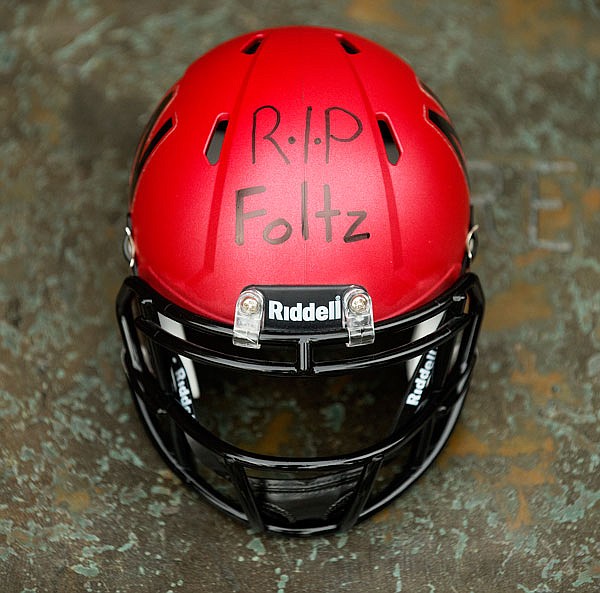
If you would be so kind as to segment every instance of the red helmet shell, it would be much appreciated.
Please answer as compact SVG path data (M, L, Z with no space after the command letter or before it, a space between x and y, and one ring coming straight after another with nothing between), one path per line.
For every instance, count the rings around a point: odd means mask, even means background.
M209 319L232 324L238 293L247 285L362 285L372 297L376 321L394 317L424 303L451 286L460 275L469 225L468 186L458 142L443 108L421 84L410 67L398 57L370 41L348 33L319 28L291 27L249 34L224 43L194 62L163 100L140 143L132 175L131 219L138 275L170 300ZM387 153L384 138L391 139L392 151ZM221 145L220 131L226 131Z

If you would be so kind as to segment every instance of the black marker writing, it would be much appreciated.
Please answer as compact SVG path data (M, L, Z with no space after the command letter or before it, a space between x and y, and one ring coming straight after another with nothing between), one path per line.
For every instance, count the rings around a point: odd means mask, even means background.
M266 215L266 210L264 209L247 212L244 211L244 202L246 197L249 196L265 192L267 188L264 186L253 186L255 187L244 188L236 191L236 242L239 246L244 244L244 220Z
M367 211L348 211L347 214L350 217L357 217L354 221L350 226L344 236L343 240L347 243L358 241L371 238L369 232L355 234L354 233L362 222L366 219L367 215Z
M298 148L292 148L301 143L296 143L297 137L303 136L303 162L308 164L311 141L316 148L324 142L325 146L325 153L324 160L328 165L331 156L333 143L349 143L357 139L363 131L363 125L359 117L347 109L337 106L328 107L322 113L325 132L323 138L311 136L311 126L314 119L319 114L314 114L312 105L306 107L304 123L304 130L299 134L287 135L280 128L282 121L282 113L273 105L263 105L255 110L253 115L251 145L252 149L252 164L256 164L259 156L264 150L259 146L267 141L267 150L272 152L274 148L286 164L290 164L295 149L297 155ZM284 151L282 147L287 143L290 147Z
M316 212L315 216L319 218L323 218L325 222L325 226L326 232L325 234L327 243L332 241L332 231L331 218L340 215L340 210L331 210L331 201L330 188L328 184L324 184L323 188L324 190L324 205L323 210Z
M326 146L326 156L325 161L329 164L331 141L332 140L345 143L355 140L362 132L363 128L361 120L355 115L349 111L340 107L332 107L325 110ZM332 133L331 114L336 111L344 113L351 117L356 122L356 131L350 136L345 138L336 136Z
M288 158L283 151L278 143L273 137L273 135L278 128L281 120L280 112L273 106L266 105L259 108L254 112L253 117L252 140L252 163L256 164L256 136L257 132L258 114L262 111L269 110L275 113L275 123L267 133L260 138L263 140L267 140L273 145L288 165L290 162Z
M294 229L292 222L280 216L273 219L266 223L257 221L252 224L249 222L269 215L266 208L252 208L246 204L254 196L253 200L259 200L258 196L267 192L266 186L260 185L240 189L236 191L236 224L235 241L237 245L244 245L246 240L246 233L252 230L256 233L258 223L263 240L272 245L284 244L293 235ZM341 211L332 206L331 190L328 184L323 184L323 204L322 208L310 214L308 204L308 184L305 180L300 187L300 210L299 214L301 234L304 241L321 237L328 243L334 240L334 225L332 219L343 215ZM346 212L346 218L351 219L343 238L344 243L350 243L370 239L370 232L356 232L367 218L367 212L363 210L352 210ZM315 228L309 233L309 223L311 219L322 220L322 225L315 224ZM319 227L325 231L319 234Z

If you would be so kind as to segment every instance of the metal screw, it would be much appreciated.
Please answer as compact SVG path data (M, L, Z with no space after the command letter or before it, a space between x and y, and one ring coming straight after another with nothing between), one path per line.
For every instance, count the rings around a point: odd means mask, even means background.
M363 314L368 313L370 308L368 299L365 295L361 294L355 294L350 300L348 305L351 311L356 314Z
M254 315L260 311L260 305L257 299L253 296L248 295L240 303L239 307L241 312L247 315Z

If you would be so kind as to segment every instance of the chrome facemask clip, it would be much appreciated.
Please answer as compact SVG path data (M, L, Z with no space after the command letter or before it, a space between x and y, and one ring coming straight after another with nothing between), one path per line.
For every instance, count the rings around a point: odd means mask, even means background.
M232 340L234 345L249 348L260 349L260 333L263 327L264 321L264 297L261 292L254 288L250 288L242 291L236 303Z
M372 300L365 289L354 286L346 290L343 296L343 326L348 330L348 339L347 346L351 347L370 344L374 342L375 336Z

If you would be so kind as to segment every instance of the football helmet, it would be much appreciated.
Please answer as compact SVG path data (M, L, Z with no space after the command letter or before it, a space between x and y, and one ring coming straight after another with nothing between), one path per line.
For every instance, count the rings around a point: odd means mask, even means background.
M438 455L456 423L470 383L484 306L482 288L469 267L477 249L465 161L458 137L443 106L405 62L373 42L353 34L324 28L288 27L250 33L221 44L195 61L162 99L143 132L132 169L124 250L131 269L117 297L117 317L123 341L123 363L135 404L154 444L173 470L212 504L255 529L300 536L346 529L381 509L414 482Z

